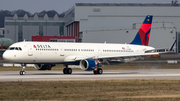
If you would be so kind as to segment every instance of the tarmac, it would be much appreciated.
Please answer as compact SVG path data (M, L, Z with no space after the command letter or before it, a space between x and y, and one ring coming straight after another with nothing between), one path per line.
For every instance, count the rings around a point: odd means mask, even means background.
M19 71L0 71L0 82L6 82L25 81L69 81L74 80L72 81L79 80L119 80L138 79L148 79L167 80L180 80L180 69L139 69L135 70L104 70L102 75L94 75L92 71L89 72L81 70L75 70L71 75L63 74L63 72L61 71L26 71L26 75L19 75ZM177 62L180 62L179 57L180 59L180 54L165 54L160 56L162 57L160 58L168 58L167 60L160 60L148 61L149 60L142 61L140 60L136 61L132 61L135 62L141 63L156 62L167 62L168 60L168 59L175 58ZM1 56L0 58L0 65L2 65L4 63L8 63L8 62L3 60Z
M19 72L17 71L0 71L0 82L6 82L25 81L66 81L85 80L118 80L137 79L143 79L168 80L180 80L180 69L143 69L141 70L104 70L103 74L101 75L94 75L92 71L90 72L78 70L73 71L73 73L69 75L66 75L61 72L63 71L26 71L26 75L19 75Z

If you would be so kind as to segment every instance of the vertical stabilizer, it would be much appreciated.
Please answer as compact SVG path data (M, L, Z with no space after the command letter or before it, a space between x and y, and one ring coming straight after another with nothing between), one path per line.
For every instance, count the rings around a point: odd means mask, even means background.
M150 36L151 26L152 21L153 17L152 15L147 15L144 21L139 30L134 39L130 44L141 45L149 46L148 45Z

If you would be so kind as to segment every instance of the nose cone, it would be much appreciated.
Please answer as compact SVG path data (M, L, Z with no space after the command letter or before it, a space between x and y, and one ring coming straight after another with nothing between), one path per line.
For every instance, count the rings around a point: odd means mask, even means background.
M6 53L8 52L4 52L3 55L3 59L5 60L9 60L10 58L8 54Z

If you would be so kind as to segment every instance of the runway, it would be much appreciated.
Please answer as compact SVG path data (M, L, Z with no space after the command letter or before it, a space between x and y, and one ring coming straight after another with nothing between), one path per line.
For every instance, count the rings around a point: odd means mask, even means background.
M104 70L104 73L101 75L95 75L91 72L81 71L80 70L72 71L74 72L70 75L65 75L61 72L63 71L26 71L26 75L19 75L19 72L17 71L0 71L0 82L4 82L21 81L58 81L77 80L117 80L136 79L157 79L176 80L180 80L180 69L147 69L144 70Z

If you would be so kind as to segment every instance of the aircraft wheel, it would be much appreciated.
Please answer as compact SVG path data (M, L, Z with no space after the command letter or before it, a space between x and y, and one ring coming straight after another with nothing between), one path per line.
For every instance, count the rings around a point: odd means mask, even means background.
M67 71L68 74L72 74L72 69L70 68L68 68Z
M72 69L70 68L64 68L63 71L64 74L72 74Z
M25 71L20 71L19 74L21 75L25 75Z
M64 74L67 74L67 68L64 68L63 71Z
M98 74L102 74L103 72L103 71L100 67L97 71Z

